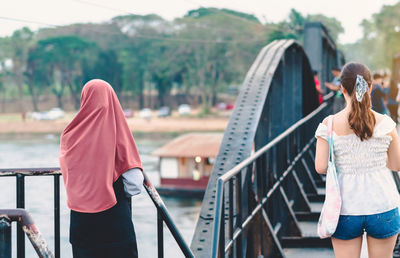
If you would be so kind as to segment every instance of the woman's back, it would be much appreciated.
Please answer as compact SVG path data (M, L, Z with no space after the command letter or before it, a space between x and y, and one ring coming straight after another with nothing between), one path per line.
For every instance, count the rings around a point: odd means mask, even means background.
M398 206L400 199L391 172L387 167L387 154L392 138L389 134L397 126L390 117L375 113L376 122L372 137L362 141L351 129L349 125L346 113L341 112L333 116L333 141L335 160L343 203L341 213L343 215L367 215L386 211ZM325 121L319 125L315 136L327 139L327 127Z

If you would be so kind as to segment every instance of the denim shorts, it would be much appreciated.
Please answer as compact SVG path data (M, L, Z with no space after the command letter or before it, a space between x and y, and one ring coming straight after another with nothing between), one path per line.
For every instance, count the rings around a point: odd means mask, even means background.
M360 236L365 232L370 236L374 238L381 239L390 237L396 235L400 232L400 219L398 207L394 209L381 213L369 215L340 215L338 224L335 232L332 237L343 240L348 240L356 238Z

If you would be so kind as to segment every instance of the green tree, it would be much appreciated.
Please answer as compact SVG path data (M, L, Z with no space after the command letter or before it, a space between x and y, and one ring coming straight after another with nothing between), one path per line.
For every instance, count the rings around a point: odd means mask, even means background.
M46 77L48 68L45 63L38 61L40 60L35 60L35 49L31 48L29 51L27 61L27 65L25 73L26 80L28 87L32 100L34 111L39 111L38 103L38 99L41 94L47 86L51 84L48 77Z
M139 107L144 108L144 99L145 83L155 78L152 74L154 68L158 66L154 63L162 62L159 49L163 44L163 38L168 36L172 26L170 22L166 21L157 15L152 14L148 15L132 15L120 16L113 18L112 22L126 35L126 38L122 39L117 50L123 67L123 76L122 78L124 89L128 90L139 96ZM167 79L162 78L162 85L166 84Z
M76 77L76 85L84 85L88 81L95 78L103 79L112 85L117 95L120 95L123 89L122 78L122 65L119 61L116 52L112 50L100 50L99 48L97 57L95 60L91 59L84 59L82 66L83 70L82 71L81 76Z
M181 55L179 55L179 48L176 44L172 44L169 42L158 42L159 46L156 54L157 58L152 59L149 73L151 77L151 81L154 82L158 93L158 102L160 106L165 106L165 98L170 95L170 92L174 83L181 83L181 73L184 68L180 59Z
M6 67L6 63L9 53L9 46L8 42L6 38L0 38L0 91L2 102L1 107L1 109L3 113L5 109L6 91L5 81L7 73L8 68Z
M26 111L23 99L24 93L24 84L25 80L24 73L26 68L26 64L28 52L28 50L33 41L34 34L29 28L25 27L15 31L9 39L9 48L10 52L9 53L12 63L11 75L18 89L18 95L20 111L23 115Z
M66 86L68 88L75 104L75 108L79 108L80 102L79 96L82 85L77 83L77 78L81 78L84 64L94 61L97 57L97 51L96 44L85 40L76 36L60 36L41 40L37 43L36 47L32 50L30 58L33 63L33 67L37 67L38 71L40 70L41 78L46 78L46 82L51 84L52 91L56 96L58 100L58 105L62 108L62 99ZM34 69L32 73L36 72Z
M358 61L366 64L373 70L391 67L392 58L394 54L400 52L400 25L399 21L400 11L400 3L392 5L384 5L379 12L373 14L371 18L363 20L361 24L360 24L363 30L363 37L355 43L343 45L347 59Z
M281 39L295 39L301 41L303 40L303 35L304 27L305 23L310 22L320 22L326 27L329 32L329 34L336 43L340 34L344 32L344 29L340 22L336 18L330 17L320 14L311 14L304 17L301 13L294 9L291 9L287 19L284 21L270 25L274 28L270 35L270 40Z
M201 40L186 43L182 43L184 48L180 50L185 58L184 65L184 70L187 75L185 81L196 86L201 97L204 108L208 108L216 102L216 95L224 84L228 84L242 80L243 75L256 54L255 49L260 49L263 45L267 43L266 28L254 18L243 18L247 15L236 12L231 12L225 9L220 10L213 8L208 9L200 8L201 9L189 11L187 15L182 19L178 19L174 22L182 29L178 31L179 38L198 39L201 34ZM247 64L244 69L243 63Z
M328 17L324 15L320 14L314 14L312 15L307 15L306 20L308 22L320 22L326 27L329 32L329 34L336 43L340 34L344 33L344 29L341 23L336 18L332 17Z

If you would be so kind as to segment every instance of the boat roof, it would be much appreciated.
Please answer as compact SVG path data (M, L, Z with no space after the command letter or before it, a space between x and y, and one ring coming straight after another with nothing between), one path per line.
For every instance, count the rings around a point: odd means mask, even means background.
M221 133L191 133L180 136L156 150L151 154L160 157L198 157L196 156L205 157L209 157L214 158L217 156L221 142L222 142L223 134Z

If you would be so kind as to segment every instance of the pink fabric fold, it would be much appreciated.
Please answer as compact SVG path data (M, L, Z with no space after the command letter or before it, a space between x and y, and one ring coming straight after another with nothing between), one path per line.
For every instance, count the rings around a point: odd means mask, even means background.
M69 208L79 212L93 213L103 211L116 205L116 198L113 189L113 183L128 169L137 167L142 169L142 165L134 139L126 121L122 108L114 91L108 83L102 80L96 79L86 83L82 91L80 111L64 130L61 136L59 161L67 194Z

